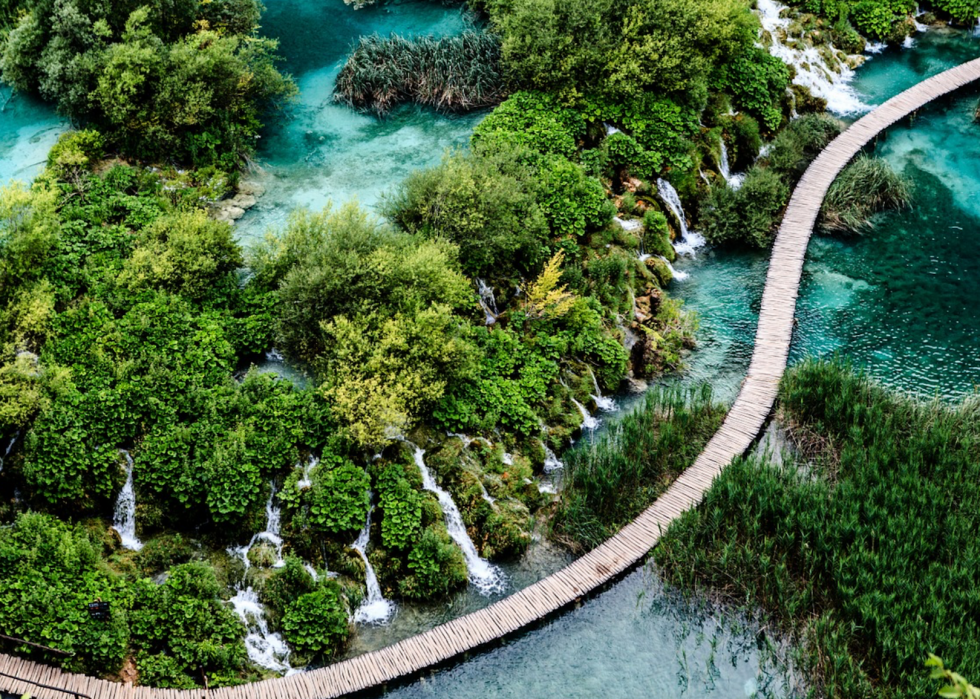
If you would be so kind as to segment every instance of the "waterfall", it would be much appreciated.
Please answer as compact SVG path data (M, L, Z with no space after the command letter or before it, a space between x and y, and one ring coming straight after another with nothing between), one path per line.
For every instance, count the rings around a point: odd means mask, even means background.
M482 278L476 278L479 302L485 314L486 318L485 324L489 326L495 323L499 314L496 304L493 290Z
M280 535L280 509L274 506L275 490L274 483L270 484L271 492L265 508L267 518L266 529L254 535L246 552L259 541L264 541L272 545L276 551L276 560L273 565L274 568L282 567L285 563L282 556L283 542Z
M319 463L319 459L311 455L303 469L302 475L300 479L297 483L297 488L302 489L312 487L311 476L312 471Z
M701 235L688 229L682 203L677 192L671 184L660 177L657 181L658 193L663 202L671 211L678 222L681 234L681 240L675 243L674 247L677 253L694 256L696 250L704 245L706 241Z
M265 353L265 359L270 362L275 362L280 363L284 362L284 357L276 348L272 348L270 351Z
M570 398L572 402L582 415L582 421L580 427L582 431L592 432L599 426L600 420L589 413L588 409L573 397Z
M597 379L593 371L590 366L589 371L594 385L595 393L591 395L600 411L607 412L615 411L617 408L615 401L609 397L604 397L598 384Z
M868 111L870 107L862 102L857 92L849 85L855 73L841 60L838 70L829 66L818 48L801 39L793 46L786 44L780 34L785 33L790 24L790 20L779 15L785 7L774 0L757 0L757 8L763 28L771 36L770 53L795 68L794 82L808 88L814 96L827 100L828 110L841 115L852 114ZM827 46L835 56L837 51L832 44Z
M671 272L672 276L675 281L684 281L689 277L689 273L683 271L677 270L673 267L669 260L662 256L660 258Z
M422 476L424 489L436 495L443 512L447 529L450 536L462 550L469 574L469 580L483 595L504 591L505 583L502 572L480 556L467 532L460 513L450 494L438 486L424 462L424 450L410 442L406 442L413 449L415 462Z
M548 473L563 469L564 469L564 464L548 446L546 443L542 442L545 452L544 471Z
M12 437L2 457L0 457L0 472L2 472L5 461L9 456L21 432L18 429Z
M365 565L365 577L367 596L355 613L354 620L359 623L376 624L384 624L389 621L395 610L394 604L383 597L375 572L366 554L369 541L373 503L370 503L365 525L359 534L352 547L362 559ZM373 500L373 496L368 497Z
M264 608L259 601L257 594L251 586L245 587L239 586L236 595L229 600L232 608L245 625L247 629L245 644L248 657L256 665L274 672L288 672L293 670L288 661L290 650L281 635L269 631Z
M720 138L720 160L719 165L720 173L730 188L737 190L741 185L744 179L744 174L732 174L730 168L728 153L724 138Z
M252 587L245 584L245 577L237 586L235 594L229 601L237 615L245 625L247 630L245 644L248 657L256 665L271 671L288 673L293 670L288 661L290 650L280 634L270 632L264 609ZM265 530L254 535L248 544L241 547L228 549L229 554L242 558L246 573L251 566L247 554L257 541L264 540L276 546L277 558L274 568L284 565L282 558L282 542L279 536L280 516L279 510L273 506L275 491L274 484L266 508L267 521Z
M139 551L143 545L136 535L135 512L135 497L133 481L133 472L134 462L128 451L120 450L126 461L126 480L123 487L118 496L115 506L112 528L119 533L123 547L135 551Z

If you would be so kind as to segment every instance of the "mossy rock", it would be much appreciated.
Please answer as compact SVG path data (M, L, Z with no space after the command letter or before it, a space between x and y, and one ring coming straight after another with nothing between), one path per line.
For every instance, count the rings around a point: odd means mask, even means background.
M656 279L660 287L663 288L670 284L673 279L673 274L665 261L658 257L649 257L645 262L647 267Z
M516 504L508 503L499 505L487 518L483 530L483 543L481 551L483 556L490 559L514 558L524 553L527 549L531 541L531 535L528 529L530 522L530 516L525 507Z
M268 568L273 566L277 560L277 552L275 547L266 542L260 542L252 547L247 554L248 559L252 566L262 568Z

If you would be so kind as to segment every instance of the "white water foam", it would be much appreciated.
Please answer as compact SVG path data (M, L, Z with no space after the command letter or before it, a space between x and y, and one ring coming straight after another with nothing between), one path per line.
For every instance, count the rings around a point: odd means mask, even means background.
M545 473L549 473L564 469L564 464L549 447L548 445L543 442L545 457L543 468Z
M582 421L580 425L580 430L591 432L595 430L600 425L600 420L594 416L591 415L587 408L573 397L571 397L571 401L580 412L582 417Z
M374 569L369 560L366 553L370 536L371 520L373 509L373 502L369 507L365 525L359 534L352 547L361 557L365 565L366 598L356 611L354 615L354 621L358 623L381 625L386 624L391 618L395 611L395 605L383 597Z
M779 15L786 7L773 0L757 0L757 8L763 28L772 37L768 49L770 53L795 68L794 83L807 87L813 95L826 100L829 110L840 115L846 115L866 112L871 108L861 100L857 92L850 84L855 72L843 62L839 62L839 70L830 67L818 48L810 45L802 38L788 46L780 35L789 28L790 20ZM836 55L837 51L832 45L827 46Z
M319 459L311 455L303 468L302 475L296 486L300 489L308 488L312 486L311 475L313 469L318 465Z
M460 512L450 494L438 486L424 461L424 450L410 442L406 442L413 450L415 462L422 476L424 488L436 495L442 509L448 533L461 549L465 559L471 583L484 595L501 592L505 589L505 579L502 571L479 555L467 531Z
M482 278L476 278L479 302L485 314L485 325L489 326L495 323L499 314L496 304L493 290Z
M589 370L593 383L595 391L591 396L595 402L600 411L605 412L611 412L616 410L618 406L612 398L603 396L594 373L590 366Z
M661 199L674 215L680 229L681 235L680 240L674 243L675 252L682 255L696 256L696 250L707 244L705 238L697 232L688 230L684 209L678 193L672 185L661 177L657 182L658 193Z
M6 449L2 457L0 457L0 472L2 472L5 461L9 456L20 434L19 429L12 437L8 444Z
M719 165L720 173L730 188L736 190L741 186L745 176L743 173L735 174L731 173L729 159L726 145L724 139L720 137L720 160Z
M674 281L683 281L689 278L689 273L679 270L675 269L672 265L669 260L662 256L660 258L671 272Z
M249 586L243 589L240 586L235 596L229 601L233 609L246 626L247 632L245 639L246 650L249 658L254 664L273 672L288 673L293 670L288 661L290 649L280 634L270 632L264 609L253 587Z
M114 515L112 527L119 533L123 547L135 551L140 551L143 545L136 535L135 510L135 495L133 481L133 471L134 463L131 456L127 450L120 450L126 461L126 480L117 498L114 510Z

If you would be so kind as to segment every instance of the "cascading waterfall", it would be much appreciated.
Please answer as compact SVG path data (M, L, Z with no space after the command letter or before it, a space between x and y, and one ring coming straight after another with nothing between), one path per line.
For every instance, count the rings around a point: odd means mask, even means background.
M311 487L312 485L311 476L312 470L319 464L319 459L311 455L308 459L303 469L302 475L300 479L297 483L297 487L301 489Z
M694 256L696 250L704 245L706 241L700 234L688 230L686 219L682 203L676 190L670 183L660 177L657 181L658 193L661 199L674 215L680 228L681 238L679 242L675 242L674 247L677 254Z
M289 673L294 671L288 661L290 650L280 634L270 632L264 609L254 589L245 583L245 575L236 588L236 593L229 601L233 609L245 625L247 629L245 644L249 659L258 666L274 672ZM273 506L275 493L274 485L266 508L267 520L265 530L254 535L248 545L228 550L230 554L240 557L243 562L246 573L250 567L248 556L250 550L260 539L276 546L277 560L274 566L278 567L284 564L282 557L282 542L279 535L280 511Z
M854 71L841 60L838 71L829 66L819 48L808 44L803 39L790 46L783 37L790 24L790 19L779 16L785 7L774 0L757 0L757 9L764 31L770 35L771 42L768 48L770 53L795 68L794 83L808 88L814 96L827 100L828 110L841 115L861 113L869 110L869 106L863 103L850 83L854 76ZM832 54L838 53L834 46L828 45Z
M720 160L719 165L720 173L730 188L736 190L741 186L744 179L744 173L732 174L731 172L727 148L724 138L720 138Z
M573 397L570 399L582 415L582 421L580 427L582 431L592 432L599 426L600 420L594 416L591 415L587 408Z
M677 281L683 281L689 278L689 273L683 271L677 270L673 267L669 260L662 256L659 258L664 262L666 266L670 271L674 280Z
M495 323L499 314L496 304L493 290L482 278L476 278L479 302L485 314L486 319L485 324L489 326Z
M603 396L595 375L590 366L589 371L594 385L595 393L591 395L600 411L607 412L615 411L617 409L617 405L612 398Z
M117 498L114 510L114 515L112 527L119 533L123 547L138 552L143 546L136 534L135 511L135 495L133 481L133 474L134 462L128 451L120 450L126 461L126 480Z
M243 588L239 586L235 596L229 601L233 609L246 626L247 634L244 641L249 659L258 666L274 672L287 673L293 670L288 661L290 650L280 634L270 632L263 605L259 602L258 595L251 586Z
M365 525L359 534L352 547L359 555L365 564L365 577L367 597L354 614L354 621L359 623L374 624L385 624L390 620L395 610L395 605L383 597L375 572L366 554L370 536L371 520L374 507L372 502L369 507ZM374 496L369 496L372 501Z
M501 571L479 555L467 531L460 512L450 494L438 486L424 461L424 450L410 442L406 442L413 450L415 462L422 476L424 488L436 495L444 514L445 523L450 536L462 550L467 566L470 582L483 594L487 595L505 590L505 579Z
M9 456L20 434L19 429L11 438L3 455L0 459L0 472L2 472L5 461Z
M249 549L259 541L264 541L272 545L275 549L276 555L276 559L272 567L277 568L282 567L285 563L282 555L283 543L280 534L280 509L274 506L275 498L275 485L271 484L271 492L265 508L267 517L266 529L256 534L253 538L249 545Z

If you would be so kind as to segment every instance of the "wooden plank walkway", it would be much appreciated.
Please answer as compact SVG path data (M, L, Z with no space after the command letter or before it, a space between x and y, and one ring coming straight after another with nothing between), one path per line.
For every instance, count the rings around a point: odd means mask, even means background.
M364 690L419 672L523 628L568 605L635 565L654 547L669 523L700 501L713 480L733 458L744 453L758 435L773 406L789 352L797 297L807 246L825 194L838 173L879 132L933 100L980 78L980 58L925 80L873 110L833 141L812 163L796 187L775 241L762 302L753 357L743 387L722 425L692 466L675 481L664 495L608 541L560 571L485 608L378 651L304 673L236 687L182 691L137 687L76 675L11 656L0 655L0 690L19 694L27 691L39 699L65 699L65 694L12 679L10 675L102 699L326 699Z

